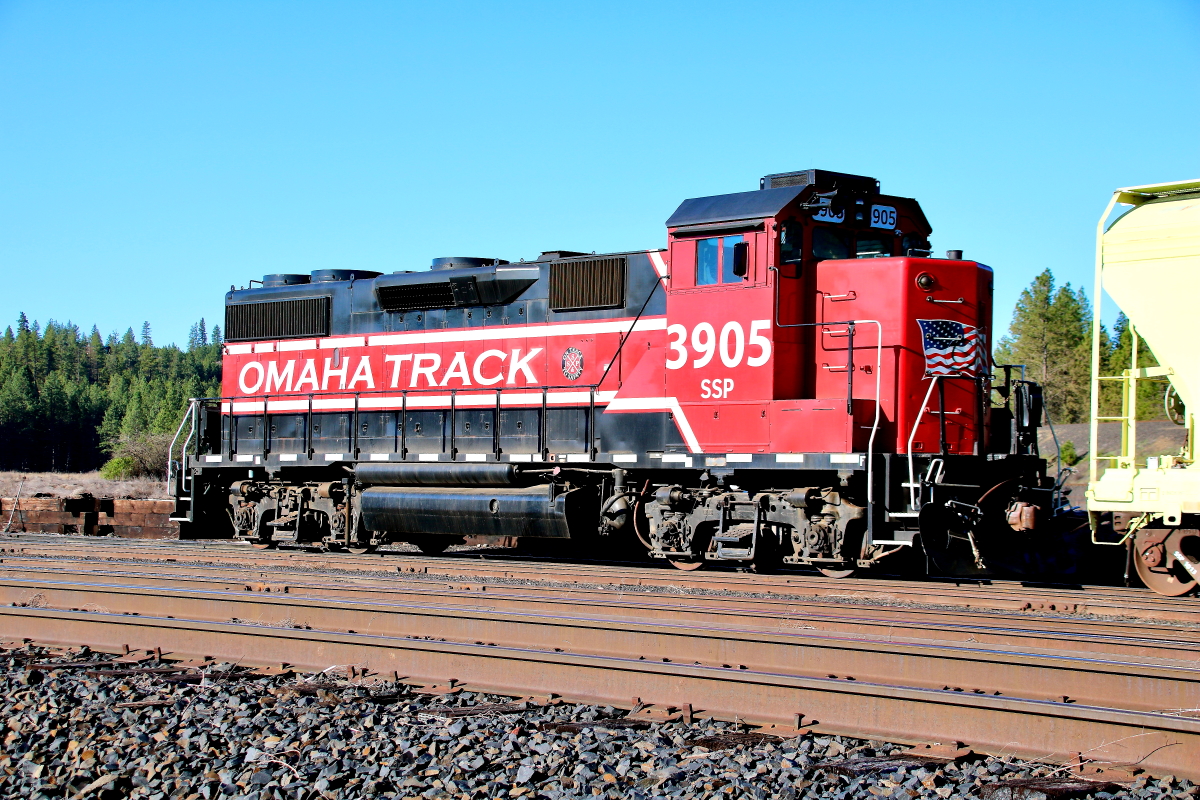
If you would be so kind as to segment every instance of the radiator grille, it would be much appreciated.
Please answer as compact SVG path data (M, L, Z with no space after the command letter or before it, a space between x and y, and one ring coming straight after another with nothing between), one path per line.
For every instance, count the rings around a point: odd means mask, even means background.
M427 284L415 284L375 287L381 308L391 312L429 309L450 308L456 305L454 294L450 282L440 282Z
M308 298L227 305L225 317L225 340L230 342L327 336L329 332L330 297Z
M808 171L769 177L768 184L765 188L769 189L796 186L803 186L809 184L811 180L811 176Z
M561 311L613 308L625 306L625 282L627 262L626 257L608 257L573 261L554 262L550 264L549 281L549 306L552 311Z

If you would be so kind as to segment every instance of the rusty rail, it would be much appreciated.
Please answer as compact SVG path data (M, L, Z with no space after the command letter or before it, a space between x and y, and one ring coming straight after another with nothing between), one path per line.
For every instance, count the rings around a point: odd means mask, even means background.
M314 670L344 663L436 683L454 678L478 688L517 694L559 693L568 699L628 705L633 695L663 705L691 705L697 712L787 728L799 722L825 731L904 741L961 740L987 751L1054 760L1080 751L1094 759L1138 764L1152 771L1200 778L1200 720L1172 710L1200 708L1200 665L1184 658L1146 657L1111 634L1106 654L1090 653L1082 640L1055 649L1052 636L1038 638L1037 617L1026 621L1023 643L1005 642L1002 626L990 628L990 644L946 641L933 616L907 629L903 641L877 625L868 636L804 627L781 630L778 619L754 611L752 598L726 613L723 599L673 595L675 606L612 596L605 605L546 591L539 597L499 597L434 584L397 590L338 585L309 574L313 588L293 587L295 574L273 573L273 580L288 580L288 592L258 591L250 584L216 585L216 580L152 574L99 574L71 563L11 564L6 556L0 583L0 602L17 603L0 613L0 636L115 648L163 648L185 656L206 655L249 663L288 662ZM1194 653L1194 632L1165 628L1142 635L1163 653ZM1169 640L1179 635L1188 640L1172 651ZM1087 621L1073 619L1077 632L1086 632ZM806 619L801 609L788 619Z
M1061 612L1195 624L1200 618L1200 607L1195 598L1166 598L1146 590L1099 586L1074 587L1026 586L1016 581L929 580L919 581L861 578L840 580L799 573L751 575L729 571L705 571L684 574L672 569L633 564L544 562L492 554L485 558L469 554L434 557L383 552L367 556L299 551L258 551L222 540L131 542L51 536L0 536L0 553L128 560L188 559L241 566L335 568L378 573L415 572L465 580L524 579L570 584L631 586L726 592L765 593L803 597L849 598L857 602L947 606L1013 611Z

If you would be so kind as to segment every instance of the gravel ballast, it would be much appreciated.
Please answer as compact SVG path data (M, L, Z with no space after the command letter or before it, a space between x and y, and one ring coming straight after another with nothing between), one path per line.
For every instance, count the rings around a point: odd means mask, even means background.
M941 764L901 757L902 746L813 733L784 741L745 735L734 724L704 719L691 722L605 722L625 715L619 709L562 703L540 705L466 690L440 696L415 693L404 684L337 670L314 675L257 677L235 664L207 664L185 672L168 670L170 662L110 663L116 657L76 650L65 653L27 645L2 652L6 730L0 755L0 796L39 798L182 798L186 800L251 800L380 797L472 798L661 797L841 798L1088 797L1192 798L1200 793L1189 781L1141 776L1128 787L1084 787L1055 794L1007 781L1070 776L1059 767L972 755L956 763Z

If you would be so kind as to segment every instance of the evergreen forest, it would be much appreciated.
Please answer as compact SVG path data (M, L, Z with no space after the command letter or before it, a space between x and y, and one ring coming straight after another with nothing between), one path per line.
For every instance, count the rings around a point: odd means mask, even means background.
M155 346L148 322L137 337L132 329L103 338L96 326L86 335L76 324L50 321L43 328L23 315L0 336L0 470L79 472L95 470L110 462L109 478L161 473L165 469L166 448L187 407L188 397L219 395L221 335L218 325L209 332L203 319L192 327L185 350L173 345Z
M219 395L222 338L219 326L208 330L203 319L193 325L185 347L155 345L148 322L137 336L132 328L103 338L95 326L85 335L76 324L50 321L43 328L23 315L0 336L0 470L82 472L103 468L107 478L163 474L168 444L186 410L188 398ZM1083 289L1056 285L1050 269L1036 277L1019 298L1007 333L993 347L996 364L1025 364L1027 377L1042 384L1047 412L1054 423L1085 422L1088 416L1092 313ZM1101 329L1104 374L1119 374L1130 365L1132 336L1127 320L1121 315L1112 332ZM1142 381L1139 390L1139 418L1162 417L1163 382ZM1102 398L1102 414L1119 414L1120 400L1114 384ZM1139 351L1139 366L1154 366L1157 362L1143 343Z

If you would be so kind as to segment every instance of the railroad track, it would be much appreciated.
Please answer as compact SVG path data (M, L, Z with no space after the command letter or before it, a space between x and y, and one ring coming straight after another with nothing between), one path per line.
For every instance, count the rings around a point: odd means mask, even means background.
M935 586L888 585L872 603L868 585L850 602L810 591L823 581L802 576L769 576L771 596L711 593L759 581L739 574L688 575L664 573L675 593L617 584L620 567L610 565L486 563L460 558L368 558L266 553L184 543L103 543L86 558L81 543L22 539L6 542L0 572L0 636L119 649L161 648L185 656L209 655L243 663L287 662L310 670L348 663L423 683L461 682L469 687L517 695L555 693L570 699L629 707L636 696L646 703L788 730L813 726L822 731L902 741L964 741L983 751L1058 760L1078 751L1095 760L1138 764L1151 772L1200 777L1200 647L1200 625L1027 612L981 606L970 592L978 588L996 603L1020 587L963 587L940 598L942 604L967 596L958 608L924 608L890 599L932 596ZM1077 593L1088 609L1115 607L1122 593L1151 611L1154 603L1133 593L1107 589ZM495 583L516 574L526 583ZM1041 598L1069 592L1050 588ZM38 547L40 555L13 552Z
M0 557L25 555L137 561L199 561L275 571L282 568L323 570L338 569L390 575L409 573L477 581L514 581L692 591L830 598L836 601L873 602L912 606L926 605L1116 617L1189 624L1200 622L1200 602L1190 597L1168 598L1146 590L1121 587L1069 585L1029 585L1016 581L988 580L954 580L834 579L800 572L762 575L725 571L681 572L655 564L542 561L491 552L431 556L387 551L369 555L282 550L262 551L227 541L125 540L27 535L0 535Z

